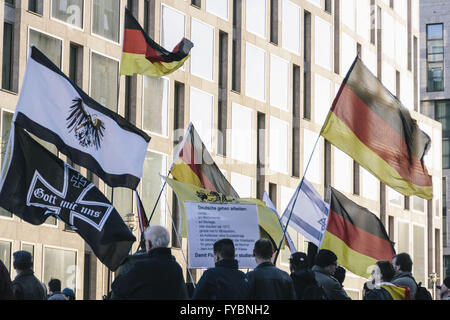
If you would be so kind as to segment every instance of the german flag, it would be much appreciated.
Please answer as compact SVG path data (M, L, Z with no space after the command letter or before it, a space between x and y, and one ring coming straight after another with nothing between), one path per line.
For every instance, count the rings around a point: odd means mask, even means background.
M208 151L191 122L188 129L181 146L180 152L173 165L171 172L174 179L178 181L188 183L212 191L236 198L239 197L237 193L220 170Z
M365 208L358 205L333 188L331 188L331 201L327 228L322 242L321 249L327 249L333 251L338 258L338 263L346 268L353 273L366 278L370 277L373 266L380 260L386 260L391 261L395 251L382 223L375 215Z
M396 97L392 95L372 73L365 66L357 57L342 84L321 131L321 135L332 144L346 153L388 186L407 196L416 195L428 200L432 198L432 181L423 162L423 158L430 146L431 140L425 133L420 130L415 119L412 119L409 112Z
M189 56L189 52L193 46L192 42L184 38L180 42L170 53L151 39L142 28L127 8L125 8L125 24L123 40L123 49L120 70L120 75L126 75L141 74L154 77L158 77L169 74L181 67Z

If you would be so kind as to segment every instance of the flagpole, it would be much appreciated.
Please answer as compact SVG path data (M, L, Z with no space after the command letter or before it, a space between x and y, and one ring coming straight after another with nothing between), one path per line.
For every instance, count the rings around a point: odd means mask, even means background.
M182 244L181 240L179 236L173 220L173 216L168 203L167 198L166 201L166 205L169 212L171 216L172 220L172 226L175 231L175 233L177 237L178 242L180 245L180 247L184 261L185 261L187 272L189 275L195 290L195 288L196 286L192 275L188 266L188 263L185 255L183 251Z
M320 132L319 133L310 156L304 171L304 173L299 185L298 186L295 193L295 198L292 206L290 212L289 217L286 223L286 225L283 232L283 235L278 246L273 262L273 264L276 264L276 261L278 257L284 239L286 235L288 225L291 219L294 207L298 198L298 195L300 191L306 175L306 173L308 169L319 140L321 135ZM281 220L280 218L280 222L281 224Z
M178 158L185 143L187 139L189 133L193 124L191 121L184 136L180 147L178 151L177 150L176 158L175 156L172 164L167 174L167 176L170 174L173 168L175 163ZM159 201L163 191L167 183L167 181L164 181L164 183L159 194L149 219L149 224L151 220L155 211L157 205Z

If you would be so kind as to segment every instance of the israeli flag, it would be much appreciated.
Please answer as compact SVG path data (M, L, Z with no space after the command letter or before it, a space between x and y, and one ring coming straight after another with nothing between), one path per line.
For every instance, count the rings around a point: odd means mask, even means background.
M296 190L284 212L281 218L282 223L286 224L290 216L289 226L291 227L301 234L310 241L320 248L323 237L326 230L328 220L329 206L321 197L308 180L304 177L303 181Z

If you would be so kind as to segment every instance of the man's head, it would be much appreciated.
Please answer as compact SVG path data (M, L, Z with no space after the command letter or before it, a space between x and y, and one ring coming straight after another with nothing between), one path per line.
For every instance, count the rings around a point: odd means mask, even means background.
M305 253L301 252L296 252L292 254L291 255L289 260L290 266L290 271L293 272L297 270L307 269L308 267L307 256Z
M318 253L316 257L315 264L320 267L330 275L333 275L338 265L337 262L337 257L332 251L325 249L321 249Z
M256 241L254 247L253 254L258 264L264 262L271 262L273 254L273 247L272 243L269 239L263 238Z
M163 227L158 225L154 225L156 226L150 226L145 229L144 234L145 241L146 245L146 250L149 251L154 248L164 248L168 247L170 241L170 237L169 233L166 228Z
M378 284L382 282L390 282L394 276L395 275L395 271L393 265L388 261L378 261L374 267L373 271L372 272L372 283L374 284Z
M234 259L235 257L235 247L233 241L230 239L223 239L216 241L213 246L214 257L214 261L217 262L223 259Z
M14 252L13 257L13 266L15 270L20 271L31 269L33 265L32 258L31 254L29 252L21 250L22 251L18 251Z
M412 272L412 268L413 264L412 260L409 254L407 253L402 253L395 255L393 258L392 263L396 272Z
M53 293L60 292L61 290L61 281L58 279L51 279L48 284L49 291Z
M341 266L338 266L335 271L333 277L338 280L341 285L342 285L345 280L346 274L346 269Z

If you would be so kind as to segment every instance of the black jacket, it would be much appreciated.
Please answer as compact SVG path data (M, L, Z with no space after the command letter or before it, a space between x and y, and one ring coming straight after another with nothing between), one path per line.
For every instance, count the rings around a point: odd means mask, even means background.
M250 290L250 299L259 300L292 300L296 298L294 286L293 282L288 273L279 269L269 262L265 262L258 265L254 270L247 273L247 278L249 282Z
M383 288L377 288L379 289L374 289L366 291L365 296L364 294L363 300L393 300L392 296L390 295L388 291Z
M302 270L297 270L293 272L290 276L293 281L296 294L296 298L299 300L303 300L308 298L309 297L304 297L304 293L305 289L311 286L318 286L317 282L314 275L314 272L308 269L300 269Z
M192 299L195 300L233 300L248 299L248 295L249 289L247 280L245 275L242 271L238 270L238 261L234 259L224 259L215 263L215 267L205 271L199 281L195 289Z
M14 295L17 300L46 300L47 298L46 288L44 286L34 275L33 270L29 269L19 273L12 282L12 284Z
M146 259L141 259L135 263L133 267L127 272L118 276L112 284L112 299L143 300L176 300L188 298L182 270L180 266L172 255L170 248L155 248L150 250Z

